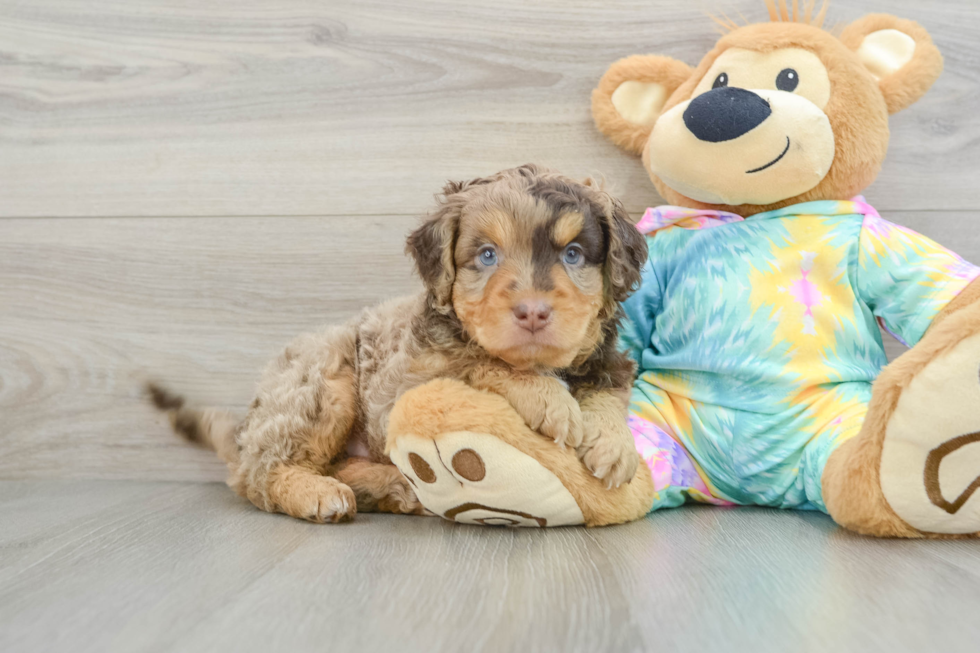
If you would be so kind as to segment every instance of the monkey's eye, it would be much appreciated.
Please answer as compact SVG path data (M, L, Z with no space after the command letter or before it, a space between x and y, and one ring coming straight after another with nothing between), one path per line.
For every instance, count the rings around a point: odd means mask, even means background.
M498 260L498 257L494 247L487 245L480 249L477 256L477 263L485 267L491 267L497 264Z
M777 89L782 91L791 92L795 90L799 83L799 75L794 69L788 68L781 71L776 78L776 85Z
M571 244L564 249L562 258L564 263L569 266L574 267L580 265L583 261L583 252L581 247L576 244Z
M712 89L727 87L729 83L729 79L727 73L724 72L719 74L713 82Z

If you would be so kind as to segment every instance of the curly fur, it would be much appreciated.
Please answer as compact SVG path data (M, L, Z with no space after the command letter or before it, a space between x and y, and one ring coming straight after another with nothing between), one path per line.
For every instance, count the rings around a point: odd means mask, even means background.
M347 324L297 338L267 367L245 419L238 424L214 411L189 410L180 399L153 385L149 390L157 407L170 413L176 430L193 441L214 448L229 465L229 485L261 509L319 522L347 521L359 509L419 514L422 510L412 490L385 454L388 417L403 392L439 377L456 378L507 397L529 425L558 440L563 433L610 485L630 480L636 471L636 451L624 445L626 399L633 375L632 363L615 349L617 304L637 285L647 246L619 203L591 182L581 184L531 164L488 177L446 186L436 208L408 238L407 250L414 258L426 291L367 309ZM500 338L514 337L513 303L532 295L553 305L553 318L546 328L549 345L507 346ZM579 236L586 261L579 266L562 266L546 243L559 230L568 238L570 225L581 225ZM474 266L474 242L496 233L504 260L492 274ZM623 428L584 430L579 403L610 414L584 421L588 425L622 422ZM559 420L553 406L571 404Z

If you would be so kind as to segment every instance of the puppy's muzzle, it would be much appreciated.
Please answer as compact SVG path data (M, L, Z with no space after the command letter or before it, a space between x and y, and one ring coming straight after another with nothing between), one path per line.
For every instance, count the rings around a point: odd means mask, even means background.
M552 314L553 310L552 306L541 300L526 300L513 307L512 310L516 322L521 328L530 332L533 334L544 329L551 321Z

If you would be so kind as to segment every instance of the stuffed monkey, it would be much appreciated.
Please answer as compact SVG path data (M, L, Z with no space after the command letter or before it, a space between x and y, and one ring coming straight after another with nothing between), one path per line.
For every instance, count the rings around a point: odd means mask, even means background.
M613 63L593 93L592 108L597 127L618 146L640 157L656 189L671 205L648 210L638 226L648 237L649 255L640 291L628 300L621 340L641 367L632 396L630 424L664 470L652 508L675 506L698 497L672 470L694 467L710 501L821 510L847 528L869 535L907 537L976 537L980 531L980 327L980 269L927 238L885 220L858 196L877 176L889 142L888 116L920 99L942 72L942 58L927 32L916 23L886 15L869 15L848 26L838 38L770 1L773 22L732 28L694 69L665 56L637 55ZM887 367L879 324L912 348Z

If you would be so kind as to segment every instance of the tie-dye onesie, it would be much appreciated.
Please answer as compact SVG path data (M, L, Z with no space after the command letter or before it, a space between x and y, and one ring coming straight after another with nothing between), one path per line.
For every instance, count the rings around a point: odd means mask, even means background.
M671 207L649 209L637 227L648 236L649 254L640 288L626 303L620 343L640 366L631 401L630 422L638 448L651 469L658 494L652 509L676 506L688 500L825 510L820 481L827 459L837 446L859 432L870 400L872 383L887 362L878 323L910 346L918 342L940 310L980 274L980 269L921 235L883 220L872 207L858 200L809 202L745 218L733 214Z

